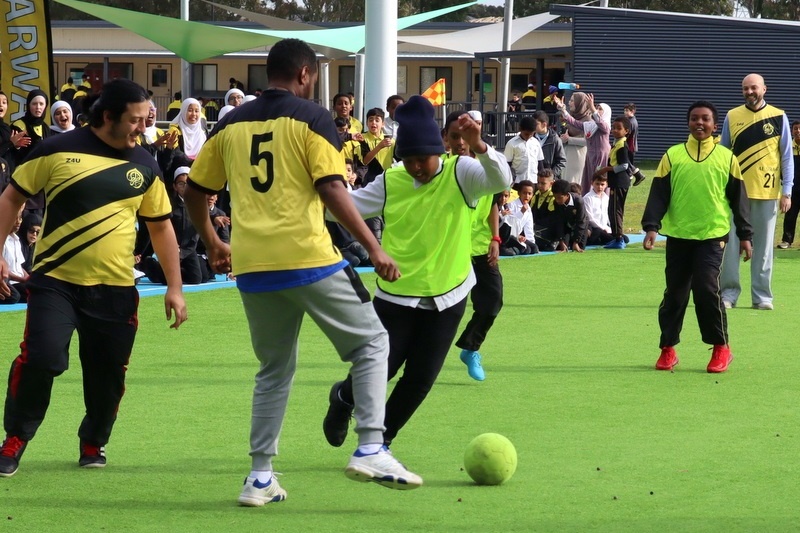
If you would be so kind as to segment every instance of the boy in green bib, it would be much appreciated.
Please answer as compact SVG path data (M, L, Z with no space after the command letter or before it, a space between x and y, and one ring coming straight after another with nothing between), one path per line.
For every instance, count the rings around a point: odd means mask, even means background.
M472 215L481 198L502 191L511 185L512 177L504 156L482 142L478 125L465 112L458 120L458 129L476 158L458 156L441 160L444 149L441 132L435 120L433 106L421 96L414 96L396 109L395 118L400 125L396 141L396 153L404 165L388 169L367 186L353 192L351 196L362 218L383 215L385 222L382 247L397 263L401 277L394 282L378 281L373 304L382 323L389 333L390 350L388 380L404 369L390 394L386 406L384 443L388 446L421 404L434 384L457 332L475 277L471 263L471 237ZM350 376L345 381L334 383L329 397L330 406L323 424L325 436L331 445L340 447L346 438L354 404Z
M641 225L646 232L643 246L647 251L653 248L657 233L667 236L666 253L666 288L659 312L661 354L656 364L657 370L670 370L679 363L674 347L678 343L690 292L692 291L703 342L713 345L712 357L707 367L709 373L724 372L733 358L728 341L726 310L722 300L720 285L720 270L727 243L732 213L741 248L727 253L744 253L744 261L751 259L753 230L749 222L749 205L738 161L730 150L714 142L712 135L716 130L717 110L710 102L698 101L690 106L687 114L690 137L686 142L671 147L662 158L652 184Z

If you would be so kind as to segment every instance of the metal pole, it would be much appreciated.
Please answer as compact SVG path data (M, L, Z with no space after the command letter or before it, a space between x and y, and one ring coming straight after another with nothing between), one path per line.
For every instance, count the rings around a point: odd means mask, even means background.
M365 75L370 81L366 86L364 95L361 99L362 110L384 107L387 97L397 93L397 31L398 0L365 0Z
M326 109L330 110L331 103L330 90L330 62L326 61L327 62L320 62L319 67L320 67L319 96L321 105Z
M192 73L192 64L181 58L181 88L182 98L186 98L191 97L192 87L192 81L191 77ZM188 21L189 19L189 0L181 0L181 20Z
M365 89L365 57L363 53L357 53L355 57L355 107L352 114L360 121L362 121L363 116Z
M498 99L498 107L497 111L499 114L507 112L510 77L510 58L506 56L501 58L501 76ZM502 50L507 53L511 48L511 30L514 0L506 0L504 16L503 39L503 45ZM506 115L498 115L498 119L501 117Z

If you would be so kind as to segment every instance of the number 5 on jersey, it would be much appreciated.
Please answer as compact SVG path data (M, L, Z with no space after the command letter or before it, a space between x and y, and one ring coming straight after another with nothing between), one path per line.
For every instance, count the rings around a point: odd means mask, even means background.
M251 143L250 164L256 168L256 176L251 177L251 185L257 192L265 193L272 187L274 180L274 168L273 155L269 150L260 151L260 144L271 142L273 137L273 132L268 132L261 134L253 135ZM260 162L263 160L265 164L266 182L258 178L264 178L264 173L261 169Z

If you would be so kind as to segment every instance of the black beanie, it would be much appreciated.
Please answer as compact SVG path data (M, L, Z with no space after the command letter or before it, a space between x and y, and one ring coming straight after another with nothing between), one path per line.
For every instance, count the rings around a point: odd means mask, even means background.
M434 118L434 109L431 103L425 98L415 94L405 103L397 107L395 111L395 119L398 123L395 152L399 158L422 155L440 155L445 152L441 130Z

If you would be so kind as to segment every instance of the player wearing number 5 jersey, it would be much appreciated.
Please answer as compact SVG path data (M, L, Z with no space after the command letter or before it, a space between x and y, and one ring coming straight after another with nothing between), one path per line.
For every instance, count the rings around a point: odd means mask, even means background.
M383 446L384 403L386 392L388 337L359 278L332 243L324 222L323 210L326 206L367 250L379 276L388 283L400 277L396 263L382 249L358 214L345 186L341 146L334 122L328 111L309 101L317 78L316 55L304 41L287 38L270 49L267 73L271 85L260 97L227 114L204 145L191 170L185 200L194 223L206 245L212 267L219 271L234 270L249 324L253 347L259 363L253 395L250 444L252 467L238 501L241 505L256 506L281 501L287 496L273 475L273 461L297 361L299 331L304 316L308 313L334 345L341 359L350 363L354 378L358 448L344 473L354 480L373 481L390 488L417 488L423 480L403 467ZM227 181L230 187L233 228L230 248L220 241L209 220L205 194L222 189Z
M763 77L758 74L750 74L742 80L742 88L745 104L729 111L723 125L721 144L731 149L738 160L750 205L750 219L753 229L751 272L752 308L764 310L773 310L773 295L771 287L774 236L778 206L784 214L790 208L794 174L791 132L787 116L783 111L765 103L764 96L767 90ZM735 251L724 254L720 282L723 301L726 307L734 307L741 293L738 256L739 242L735 232L731 230L727 249Z

